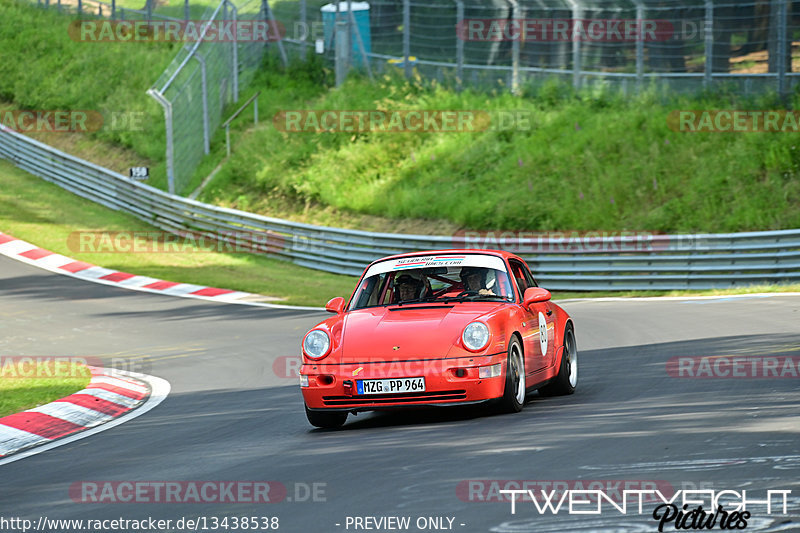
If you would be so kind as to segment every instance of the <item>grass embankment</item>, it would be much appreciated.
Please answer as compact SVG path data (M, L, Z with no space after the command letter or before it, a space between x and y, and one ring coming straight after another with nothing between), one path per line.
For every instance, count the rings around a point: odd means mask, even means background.
M147 42L77 42L70 37L69 26L74 17L57 13L56 9L42 9L31 3L12 0L0 0L3 22L0 26L0 48L3 58L0 62L0 109L97 111L103 115L103 127L98 131L87 133L26 133L33 137L124 173L132 166L142 165L151 166L154 174L164 174L164 148L165 136L163 112L159 105L146 93L178 51L183 43ZM137 128L131 128L130 117L138 121Z
M236 254L208 253L187 245L182 253L155 252L136 253L83 252L70 245L70 234L80 231L137 232L155 231L152 227L131 216L111 210L69 193L58 187L15 168L5 161L0 162L0 230L49 250L105 267L166 280L239 290L281 298L280 303L299 305L322 305L333 296L348 296L353 291L353 278L301 268L291 263L267 257L244 253Z
M34 358L17 358L8 360L0 364L0 417L42 405L69 395L86 387L90 380L91 376L88 368L79 365L68 360L43 362L36 363Z
M670 130L666 117L675 109L774 109L782 106L770 97L746 98L730 95L683 97L664 97L648 92L632 99L602 91L577 93L566 87L546 84L520 98L505 94L456 93L440 88L426 88L387 76L376 83L353 78L341 89L328 91L306 102L301 99L281 107L262 102L264 109L406 110L411 109L484 110L495 117L506 111L520 111L531 120L507 130L472 133L285 133L266 121L238 136L233 154L202 196L204 200L254 211L299 216L315 211L343 213L350 217L364 215L444 221L455 227L499 230L626 230L660 232L726 232L800 227L800 144L793 133L684 133ZM282 76L270 73L258 81L267 84L279 83Z

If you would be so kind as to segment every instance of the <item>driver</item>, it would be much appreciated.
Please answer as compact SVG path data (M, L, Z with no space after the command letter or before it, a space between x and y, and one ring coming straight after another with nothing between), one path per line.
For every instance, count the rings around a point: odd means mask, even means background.
M464 291L472 291L476 292L480 295L490 296L496 294L490 289L486 288L486 269L478 267L462 267L460 274L460 278L464 286Z
M395 298L396 302L400 302L416 300L420 298L424 287L424 284L422 280L407 273L404 273L395 280Z

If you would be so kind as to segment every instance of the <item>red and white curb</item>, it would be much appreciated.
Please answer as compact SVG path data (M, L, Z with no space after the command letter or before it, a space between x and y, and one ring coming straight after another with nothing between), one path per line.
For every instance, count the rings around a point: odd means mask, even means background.
M323 308L302 306L294 306L262 302L254 300L265 300L266 296L239 291L168 281L128 273L105 268L57 254L7 234L0 232L0 254L55 273L66 275L88 281L140 291L165 295L271 308L302 310L319 310Z
M90 281L132 289L174 296L208 299L216 301L233 301L256 296L251 293L161 280L145 276L141 276L105 268L54 253L4 233L0 233L0 254L58 273L68 275Z
M0 418L0 465L20 459L103 431L147 412L166 398L170 390L169 382L157 377L137 373L90 367L92 378L85 389L45 405Z

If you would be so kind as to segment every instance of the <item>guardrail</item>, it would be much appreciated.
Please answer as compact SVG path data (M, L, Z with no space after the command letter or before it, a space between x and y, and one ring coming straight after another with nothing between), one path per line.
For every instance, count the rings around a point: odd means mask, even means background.
M539 235L514 234L510 246L503 235L461 233L451 236L389 234L310 225L215 206L170 194L68 154L0 126L0 156L21 168L78 195L113 209L127 212L156 227L177 234L188 232L200 233L238 246L244 243L256 252L268 254L309 268L347 275L359 275L368 263L382 256L414 250L491 247L496 241L503 248L519 253L529 264L541 285L556 290L659 290L739 287L759 283L800 283L800 229L729 234L581 236L579 246L568 236L543 238Z

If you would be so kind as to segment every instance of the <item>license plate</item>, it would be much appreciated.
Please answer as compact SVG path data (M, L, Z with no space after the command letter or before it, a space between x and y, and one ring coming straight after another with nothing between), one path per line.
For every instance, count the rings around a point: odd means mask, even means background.
M357 394L361 395L380 394L389 394L415 392L421 392L425 391L425 384L424 377L415 377L413 378L377 379L356 380L357 388Z

